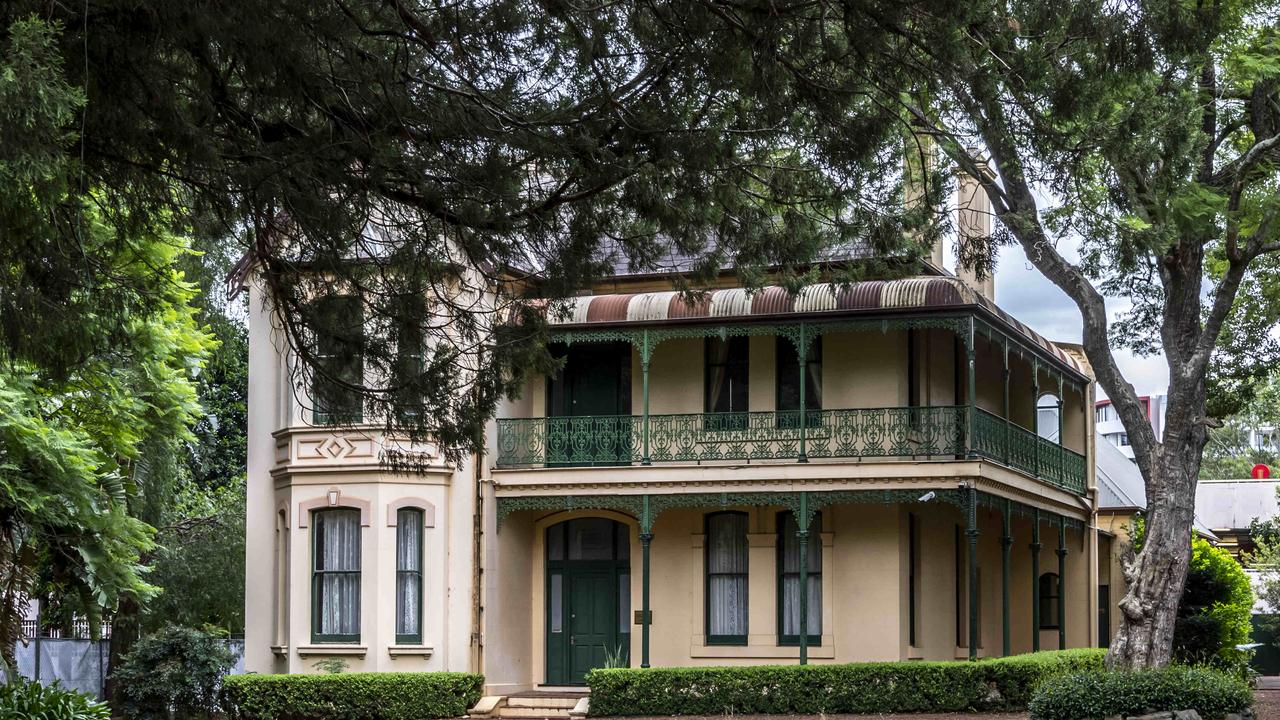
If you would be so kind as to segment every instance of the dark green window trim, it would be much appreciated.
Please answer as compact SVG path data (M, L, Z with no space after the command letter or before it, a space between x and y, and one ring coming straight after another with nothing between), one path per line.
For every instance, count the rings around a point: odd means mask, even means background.
M392 620L398 619L400 615L398 587L401 577L415 577L418 590L417 634L395 634L396 645L418 645L422 643L422 634L425 600L423 590L422 567L425 560L424 553L425 531L423 510L419 508L402 508L397 511L397 526L408 521L418 526L418 570L404 570L399 567L399 535L397 531L396 610Z
M794 343L789 338L778 336L775 345L775 405L778 428L799 429L799 421L798 354ZM822 335L812 339L806 361L807 382L805 403L806 409L806 427L815 428L824 424L824 416L822 412L822 387L820 383L815 387L814 378L821 380L823 371L822 362ZM783 398L786 389L794 391L794 403Z
M778 536L776 545L777 591L777 633L779 646L799 646L799 634L784 634L784 580L789 576L799 577L798 569L793 572L785 572L785 540L787 535L795 536L794 531L788 531L788 525L795 526L787 521L791 516L790 510L777 513L777 532ZM816 545L821 550L822 512L815 512L810 523L809 542L808 548L811 553ZM822 629L820 613L818 633L808 633L808 647L821 646ZM807 573L809 578L818 577L819 599L822 594L822 574L821 569Z
M359 627L362 613L359 578L361 574L361 569L336 571L330 570L322 570L318 567L319 553L318 543L320 535L316 530L318 517L327 512L346 511L360 513L358 508L339 506L312 511L311 524L311 550L313 574L311 603L312 623L312 642L316 644L331 643L353 644L360 642L361 636L359 632L352 634L324 634L320 632L320 613L322 578L329 575L353 575L358 579L355 610L357 627ZM363 527L358 531L357 556L362 558L362 541Z
M747 429L749 423L750 395L750 338L746 336L730 336L722 340L718 337L707 337L704 341L704 426L707 431L739 431ZM728 410L718 410L712 396L714 368L724 368ZM743 407L734 407L732 402L731 375L742 374L739 379L745 390ZM713 361L713 350L720 343L726 343L727 353L724 362Z
M363 422L363 399L360 392L340 385L338 381L359 386L363 381L364 312L361 300L356 296L330 296L317 301L310 309L311 316L309 325L313 335L313 349L316 368L312 369L311 388L312 420L314 425L339 425Z
M705 541L704 546L704 627L705 641L707 645L744 646L748 644L747 634L737 635L711 635L711 604L710 589L712 577L726 576L733 577L740 576L748 580L748 595L743 598L743 612L749 620L749 571L740 573L714 573L710 571L711 563L711 527L715 518L727 516L740 516L746 519L748 514L740 511L725 511L707 514L704 520ZM749 569L749 543L747 549L747 566Z
M1039 593L1038 601L1040 609L1040 630L1058 630L1058 612L1057 605L1060 601L1058 577L1057 573L1047 572L1042 574L1039 579Z

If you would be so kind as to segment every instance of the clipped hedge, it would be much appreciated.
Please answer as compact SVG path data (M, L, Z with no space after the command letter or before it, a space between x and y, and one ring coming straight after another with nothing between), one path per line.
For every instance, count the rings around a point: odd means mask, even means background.
M1047 678L1062 674L1102 668L1104 651L1087 649L1030 654L982 661L861 663L836 665L719 667L703 668L600 669L589 672L586 679L591 689L590 713L595 716L634 715L811 714L933 712L1023 709L1031 698L1034 687Z
M240 720L423 720L429 718L451 718L463 716L481 697L483 675L463 673L426 672L422 673L351 673L312 675L229 675L224 682L224 693L231 716Z
M1231 713L1239 713L1251 706L1253 694L1249 684L1240 678L1206 668L1171 667L1162 669L1125 672L1108 672L1096 671L1071 674L1048 679L1037 688L1029 705L1031 720L1099 720L1113 716L1133 716L1156 712L1195 709L1204 720L1218 720Z

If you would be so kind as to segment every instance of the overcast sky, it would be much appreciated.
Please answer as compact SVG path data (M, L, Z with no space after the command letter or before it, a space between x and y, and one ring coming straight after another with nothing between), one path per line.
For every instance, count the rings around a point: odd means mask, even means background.
M995 276L996 302L1005 310L1050 340L1079 343L1081 339L1081 318L1075 304L1060 290L1035 269L1020 246L1001 248ZM1140 357L1124 349L1115 352L1121 370L1141 396L1164 393L1168 383L1168 370L1163 356ZM1112 318L1129 306L1127 298L1107 298L1107 308ZM1078 260L1077 245L1071 240L1063 240L1059 250L1071 260ZM947 268L955 270L953 247L948 247ZM1099 386L1098 398L1106 397L1105 391Z

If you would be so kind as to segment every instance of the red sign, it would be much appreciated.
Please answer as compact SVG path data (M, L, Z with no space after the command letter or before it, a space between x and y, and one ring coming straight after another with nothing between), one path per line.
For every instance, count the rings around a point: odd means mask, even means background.
M1251 471L1252 478L1257 479L1266 479L1270 478L1271 472L1269 466L1265 464L1256 464Z

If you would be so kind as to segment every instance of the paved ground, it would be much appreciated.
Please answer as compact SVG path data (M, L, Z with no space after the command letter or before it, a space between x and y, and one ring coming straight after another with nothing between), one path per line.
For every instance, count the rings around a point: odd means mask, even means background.
M1255 694L1255 717L1259 720L1280 720L1280 681L1273 685L1278 689L1259 689Z
M822 716L827 720L868 720L873 717L882 720L1027 720L1028 716L1023 713L966 714L914 714L892 715L838 715ZM1280 677L1263 678L1271 682L1260 683L1260 689L1256 692L1255 713L1256 720L1280 720ZM733 716L732 720L806 720L815 716L785 716L773 715L759 716L743 715ZM726 716L682 717L680 720L725 720ZM671 720L667 718L638 719L634 720Z

